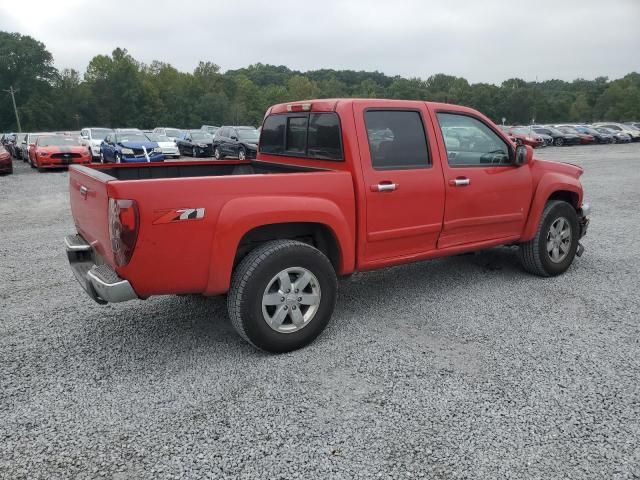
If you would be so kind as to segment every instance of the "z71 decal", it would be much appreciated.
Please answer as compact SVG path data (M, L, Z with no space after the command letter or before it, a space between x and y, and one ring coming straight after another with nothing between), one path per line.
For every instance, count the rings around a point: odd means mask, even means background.
M183 221L196 220L200 220L204 218L205 214L205 208L183 208L181 209L155 211L156 215L161 214L153 222L154 225L171 223Z

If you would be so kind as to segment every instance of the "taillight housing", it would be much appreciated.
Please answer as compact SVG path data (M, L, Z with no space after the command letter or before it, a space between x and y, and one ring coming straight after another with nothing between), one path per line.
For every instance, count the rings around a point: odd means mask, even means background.
M109 198L109 232L112 250L115 262L117 266L124 266L128 264L133 253L137 239L139 227L139 212L137 204L134 200L124 199L117 199Z

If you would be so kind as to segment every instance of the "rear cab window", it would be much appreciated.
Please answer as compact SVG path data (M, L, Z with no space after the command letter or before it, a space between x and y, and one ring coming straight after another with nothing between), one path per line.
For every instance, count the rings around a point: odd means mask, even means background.
M259 150L263 154L290 156L313 159L341 161L344 159L343 154L340 123L338 117L334 112L308 113L272 114L266 118L261 131Z
M365 115L365 123L367 131L372 167L377 170L391 170L429 168L431 164L424 126L420 112L412 110L366 110Z

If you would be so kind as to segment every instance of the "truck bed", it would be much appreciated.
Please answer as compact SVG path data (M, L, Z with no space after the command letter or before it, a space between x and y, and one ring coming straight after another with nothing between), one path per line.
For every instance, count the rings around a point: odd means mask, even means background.
M97 165L92 167L118 180L134 180L180 178L195 177L211 177L241 175L281 173L299 173L313 171L322 171L322 169L252 161L241 161L177 161L158 163L134 164L109 164Z
M72 166L69 175L71 208L77 232L82 241L69 240L72 249L88 249L83 255L88 267L106 265L118 275L130 281L138 297L175 293L222 294L227 288L237 246L244 234L252 229L266 224L286 222L315 222L334 226L336 232L348 236L350 246L355 238L355 201L351 172L254 161L177 161L154 164L106 164L89 167ZM126 199L136 203L139 227L133 255L129 263L119 266L115 262L110 234L110 199ZM185 211L199 212L197 216L177 219ZM337 225L331 225L330 218L339 218ZM352 254L342 255L350 263Z

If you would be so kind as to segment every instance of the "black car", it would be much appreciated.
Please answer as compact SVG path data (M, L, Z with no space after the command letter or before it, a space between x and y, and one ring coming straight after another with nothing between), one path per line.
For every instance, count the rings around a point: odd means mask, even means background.
M580 137L577 135L565 133L553 127L549 126L533 126L532 129L537 133L551 136L553 139L553 143L555 146L572 145L579 145L581 142Z
M204 156L210 158L213 154L213 136L207 132L200 130L189 130L184 133L182 137L176 141L180 155L189 155L195 158Z
M574 127L579 133L590 135L594 137L597 143L602 144L607 144L614 143L614 138L612 135L602 132L600 132L589 126L578 125Z
M257 148L260 132L256 128L248 126L222 126L216 133L214 137L214 158L221 159L227 156L237 156L240 160L256 158Z

